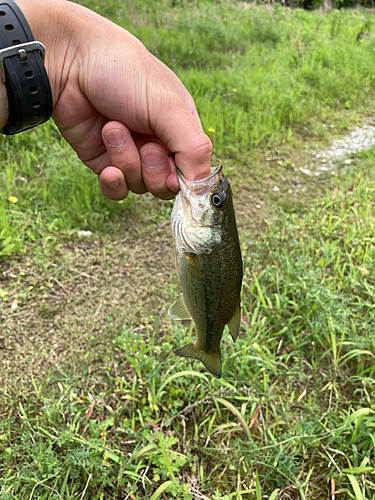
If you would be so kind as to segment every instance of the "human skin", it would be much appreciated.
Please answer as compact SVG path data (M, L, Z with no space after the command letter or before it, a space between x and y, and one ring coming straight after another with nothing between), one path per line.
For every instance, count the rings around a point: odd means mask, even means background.
M128 32L95 13L77 4L62 0L16 0L29 24L35 38L46 46L45 65L51 86L53 99L53 118L62 135L76 152L81 161L98 175L100 187L104 195L113 200L124 199L130 190L136 193L150 192L161 199L172 198L179 189L179 185L176 173L176 165L190 181L210 175L211 142L203 130L192 98L177 76L159 60L149 53L142 43ZM2 82L0 86L0 128L6 124L8 116L8 107L5 86Z

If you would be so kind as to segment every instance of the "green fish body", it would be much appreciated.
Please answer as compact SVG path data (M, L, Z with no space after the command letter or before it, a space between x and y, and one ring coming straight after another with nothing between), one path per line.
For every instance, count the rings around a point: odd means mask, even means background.
M171 219L172 231L176 246L177 272L182 288L182 293L170 307L168 312L171 319L193 319L198 335L195 341L179 349L175 352L179 356L197 359L217 378L221 378L221 360L220 343L225 325L227 325L234 342L237 338L240 324L240 295L242 280L242 260L230 185L220 166L212 169L212 173L209 177L195 181L189 181L178 171L181 190L176 197Z

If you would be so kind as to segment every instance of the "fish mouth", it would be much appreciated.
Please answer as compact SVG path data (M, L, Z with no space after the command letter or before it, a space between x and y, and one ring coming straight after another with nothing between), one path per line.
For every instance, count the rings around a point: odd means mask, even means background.
M190 181L177 169L178 179L179 177L180 190L176 197L174 207L172 214L172 233L176 241L178 241L187 253L197 254L208 253L220 242L220 237L212 224L212 219L207 215L210 210L210 192L213 186L224 178L221 164L217 167L211 167L211 174L203 179L198 179L194 181Z
M177 172L180 183L180 193L181 202L190 215L190 223L192 226L209 227L209 226L197 221L193 215L191 205L192 196L196 200L195 205L199 210L204 210L206 203L206 198L212 186L222 178L222 164L217 167L211 167L211 174L204 178L191 181L185 178L181 171L177 168Z
M211 167L211 174L203 179L198 179L194 181L190 181L186 179L182 172L177 168L177 174L180 182L181 188L184 186L190 191L194 191L194 192L202 190L206 190L209 188L222 177L222 164L217 167ZM198 194L204 194L203 193Z

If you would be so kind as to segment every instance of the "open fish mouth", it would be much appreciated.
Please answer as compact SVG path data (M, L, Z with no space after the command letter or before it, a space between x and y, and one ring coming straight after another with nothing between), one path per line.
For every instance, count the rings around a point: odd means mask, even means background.
M191 226L210 227L196 220L191 209L192 200L194 197L196 207L202 210L205 208L207 200L207 196L210 191L212 186L222 178L222 164L217 167L211 167L211 174L204 178L193 181L186 179L182 172L177 167L177 172L180 183L180 187L181 189L179 193L182 205L185 205L185 210L188 210Z
M191 181L185 178L181 171L177 169L180 185L180 191L177 195L172 213L172 233L175 240L179 242L186 252L195 254L208 253L221 241L220 234L212 223L212 219L209 214L212 209L209 199L212 187L223 178L222 169L222 165L211 168L211 174L205 178Z
M217 167L211 167L211 174L203 179L198 179L194 181L190 181L186 179L182 172L177 168L177 174L180 181L180 185L182 190L184 185L189 191L197 191L209 188L222 177L222 164Z

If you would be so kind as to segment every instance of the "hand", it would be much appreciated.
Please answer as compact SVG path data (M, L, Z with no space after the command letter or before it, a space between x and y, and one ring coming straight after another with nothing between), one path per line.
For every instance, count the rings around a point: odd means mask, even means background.
M141 42L126 31L82 6L62 0L16 0L29 23L35 38L46 45L45 65L51 84L54 105L52 117L63 136L77 153L82 162L97 174L102 192L110 199L117 200L125 198L130 190L136 193L150 192L161 199L172 198L179 189L176 166L191 180L210 174L211 142L202 129L193 100L186 89L173 72L148 52Z

